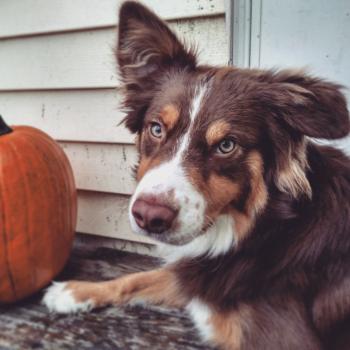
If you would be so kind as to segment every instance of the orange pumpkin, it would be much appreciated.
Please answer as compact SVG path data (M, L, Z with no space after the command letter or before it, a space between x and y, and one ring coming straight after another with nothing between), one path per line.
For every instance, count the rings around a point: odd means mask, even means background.
M7 303L19 300L37 291L46 285L61 271L69 256L75 231L77 206L76 190L71 167L65 154L56 142L47 135L39 130L31 127L21 126L10 128L6 125L0 115L0 303Z

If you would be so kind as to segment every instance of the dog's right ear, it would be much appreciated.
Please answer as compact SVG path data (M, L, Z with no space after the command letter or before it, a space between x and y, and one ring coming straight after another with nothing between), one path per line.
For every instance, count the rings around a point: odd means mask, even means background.
M124 105L129 112L125 120L127 127L133 132L140 131L142 124L142 116L147 108L160 75L170 67L192 70L196 68L196 57L194 53L186 49L176 36L161 19L148 9L139 3L132 1L126 1L121 7L119 14L119 32L117 52L117 57L121 79L125 89L125 95Z

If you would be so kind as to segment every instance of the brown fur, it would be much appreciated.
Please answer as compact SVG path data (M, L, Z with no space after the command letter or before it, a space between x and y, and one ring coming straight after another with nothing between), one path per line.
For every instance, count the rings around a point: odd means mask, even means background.
M210 321L214 331L213 342L225 349L251 350L256 349L349 349L350 339L350 160L340 151L305 141L306 137L332 139L344 137L349 133L350 125L347 104L340 85L299 72L287 70L275 71L252 70L233 67L211 67L198 65L193 51L186 48L157 16L140 4L128 1L121 6L117 57L125 94L126 126L141 137L138 147L141 157L137 178L141 179L149 169L174 157L179 141L190 125L189 109L197 86L204 85L209 88L200 107L185 155L181 165L195 187L207 200L209 221L214 221L218 215L230 213L234 219L236 244L221 255L184 258L161 270L128 276L115 281L98 284L69 283L68 287L79 301L93 298L100 305L111 303L123 303L138 298L157 303L183 305L195 298L208 305L213 312ZM147 136L147 129L154 116L160 116L169 129L163 140L155 140ZM215 146L228 133L236 142L237 150L224 157L218 155Z
M306 156L306 141L304 140L295 150L293 156L291 149L284 169L280 169L278 176L276 180L277 187L281 190L291 194L296 198L303 194L311 198L312 194L311 188L306 176L306 171L308 167Z
M299 71L264 71L223 67L215 68L197 65L192 51L186 49L166 28L165 24L140 5L128 3L122 8L118 60L126 88L125 106L131 110L126 119L126 124L131 131L142 134L145 124L166 105L177 105L179 114L172 118L171 131L161 145L145 138L140 146L140 153L149 158L164 161L171 159L179 137L188 128L190 103L196 84L209 82L210 86L200 110L183 165L194 186L205 196L208 204L207 215L211 220L223 213L231 213L235 223L236 247L223 256L183 259L172 267L188 298L196 297L209 305L214 312L211 321L216 331L213 341L225 348L250 349L266 348L271 349L291 348L318 349L335 344L334 338L343 339L336 344L346 343L342 332L350 315L348 297L350 291L348 286L350 241L349 237L350 217L350 161L338 151L320 147L305 141L306 137L337 139L349 133L349 118L345 100L339 85L307 75ZM217 157L214 146L227 134L233 135L238 148L226 157ZM130 47L143 54L145 46L152 55L136 62L129 62L134 56L123 49ZM145 32L138 31L135 38L135 21L129 29L127 17L132 17ZM142 175L146 168L141 160Z
M142 157L144 158L141 158L137 171L137 173L136 177L137 181L140 181L146 172L148 171L159 164L160 164L161 161L162 160L153 158L153 159L146 157Z
M239 186L225 177L214 174L211 174L206 184L207 188L204 194L206 196L208 205L207 215L212 215L216 212L222 210L222 208L229 204L233 198L237 196L239 192Z
M346 278L348 279L343 280L335 285L327 287L319 292L316 296L315 301L312 308L313 318L319 329L325 330L330 328L332 324L336 323L340 319L344 321L350 312L350 293L348 292L350 289L350 278ZM328 314L327 318L323 317Z
M258 213L264 208L266 204L268 199L268 195L266 185L264 181L264 166L263 161L261 156L258 152L254 151L247 156L247 162L250 172L252 180L251 181L251 192L250 197L247 202L247 212L254 216Z
M167 105L161 110L160 115L161 118L163 122L166 126L168 130L169 131L174 128L180 116L179 111L175 106L170 104L171 105Z
M232 209L228 212L233 216L234 220L236 239L236 243L239 244L247 235L252 226L253 222L253 219L250 214L244 213L236 209Z
M142 272L128 275L115 280L97 283L76 281L72 281L68 282L65 288L71 291L77 303L78 302L85 302L91 300L95 307L101 307L110 304L124 304L130 302L144 301L156 304L165 304L171 306L181 307L185 305L187 301L186 297L182 293L175 274L171 271L167 269L160 269L147 272Z
M263 179L263 164L261 156L257 152L253 151L247 158L248 169L249 169L252 177L251 182L251 193L246 203L246 209L242 212L237 210L233 208L231 210L231 214L234 218L235 223L236 241L238 244L247 235L254 224L256 216L265 206L268 199L268 195L264 180Z
M241 348L241 344L243 336L243 330L242 323L245 323L245 318L249 317L248 315L244 315L244 312L248 312L248 310L241 310L245 308L243 306L239 311L235 310L227 313L214 313L211 317L209 321L213 328L214 333L213 340L214 344L220 345L223 349L230 350L238 350ZM243 313L243 315L240 314Z
M212 146L213 145L217 143L227 135L227 133L231 130L230 125L226 122L222 120L218 120L218 121L213 122L208 128L205 135L208 145Z

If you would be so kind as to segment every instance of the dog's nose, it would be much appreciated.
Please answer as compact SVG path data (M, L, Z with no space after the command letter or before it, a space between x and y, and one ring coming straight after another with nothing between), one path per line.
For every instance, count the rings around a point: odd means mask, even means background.
M171 227L177 215L177 211L170 207L166 205L154 203L150 203L142 199L137 199L133 205L132 209L132 213L138 226L143 229L151 233L162 233L167 230Z

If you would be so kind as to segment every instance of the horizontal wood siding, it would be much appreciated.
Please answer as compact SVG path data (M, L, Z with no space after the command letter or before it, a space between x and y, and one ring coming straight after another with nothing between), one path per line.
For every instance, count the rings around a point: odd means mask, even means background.
M125 194L130 194L134 191L135 184L132 167L137 163L137 153L134 145L118 144L72 143L64 143L60 143L66 153L70 161L73 168L77 184L78 189L106 192Z
M61 89L112 88L118 86L114 55L113 51L115 46L116 38L116 29L112 28L60 34L23 38L0 40L0 90L4 90ZM192 19L173 22L171 26L183 37L192 42L198 43L201 61L213 64L226 64L227 56L224 16L210 18Z
M78 189L78 231L97 235L150 243L150 239L134 235L131 231L127 214L129 198L135 187L132 168L137 162L138 157L134 144L134 137L120 124L125 115L120 108L121 98L113 51L116 43L116 12L122 1L114 0L20 0L1 2L0 9L0 113L10 125L30 125L41 129L57 140L67 155L72 165ZM201 63L226 64L228 55L224 10L224 0L182 0L171 2L160 0L143 1L169 22L170 26L187 42L197 42Z
M89 28L98 28L117 25L117 12L122 0L55 0L12 0L1 2L1 7L0 38L56 32L77 30L81 30ZM160 16L165 19L193 18L223 14L224 10L224 2L221 0L179 0L175 1L157 0L142 1Z
M126 239L134 241L141 241L147 243L152 243L152 240L148 238L133 234L130 228L128 217L129 196L116 195L94 192L79 191L78 196L78 223L77 228L78 232L82 232L109 237L113 237L121 239Z
M25 124L40 128L58 140L67 141L98 142L129 143L134 143L134 138L125 127L119 124L125 115L119 108L120 96L116 89L99 89L97 90L77 90L43 91L0 92L0 113L12 124Z

